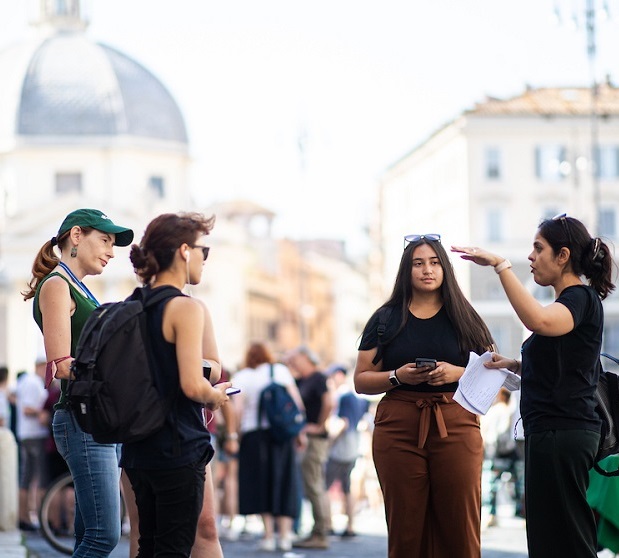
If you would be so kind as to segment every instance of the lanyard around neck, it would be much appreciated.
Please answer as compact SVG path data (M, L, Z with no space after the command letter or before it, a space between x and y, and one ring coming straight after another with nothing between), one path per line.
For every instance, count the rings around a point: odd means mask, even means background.
M98 306L101 305L100 304L95 297L83 282L77 278L68 266L64 262L60 261L58 265L65 271L76 285L80 287L84 294Z

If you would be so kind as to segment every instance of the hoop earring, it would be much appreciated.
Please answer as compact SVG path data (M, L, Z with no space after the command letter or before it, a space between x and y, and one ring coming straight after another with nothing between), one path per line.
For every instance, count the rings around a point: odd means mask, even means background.
M77 246L73 246L71 249L70 255L73 259L74 258L77 256Z

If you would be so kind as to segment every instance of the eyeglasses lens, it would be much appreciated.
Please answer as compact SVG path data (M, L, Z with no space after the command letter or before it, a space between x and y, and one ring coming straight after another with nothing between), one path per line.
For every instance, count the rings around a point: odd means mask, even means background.
M410 243L417 242L422 239L434 242L441 242L441 235L434 233L430 233L428 234L412 234L404 236L404 249Z
M198 245L195 245L191 247L194 248L199 248L202 252L203 257L203 261L206 261L207 258L209 253L210 247Z

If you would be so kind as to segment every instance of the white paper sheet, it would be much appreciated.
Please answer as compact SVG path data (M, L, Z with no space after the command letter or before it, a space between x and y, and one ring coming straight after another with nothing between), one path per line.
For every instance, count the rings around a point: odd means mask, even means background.
M487 369L483 363L491 360L491 353L487 352L480 356L471 351L468 364L463 375L460 379L458 388L454 395L454 400L472 413L485 415L502 387L512 391L520 389L520 377L506 369Z

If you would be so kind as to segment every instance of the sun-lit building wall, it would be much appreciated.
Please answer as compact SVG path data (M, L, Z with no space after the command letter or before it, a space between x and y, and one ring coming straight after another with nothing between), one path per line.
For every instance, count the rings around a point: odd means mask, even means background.
M532 283L528 259L534 234L541 219L563 212L582 220L592 233L602 237L613 246L618 237L619 192L619 90L606 83L600 90L599 112L596 123L597 134L592 136L590 91L586 89L529 89L513 99L489 99L450 122L386 171L380 185L381 225L375 239L384 256L383 279L386 286L392 283L399 260L402 233L438 232L443 235L443 244L448 250L451 244L481 246L510 259L518 276L538 298L549 301L552 293ZM501 350L517 356L524 332L492 270L464 262L454 254L452 260L462 286L476 308L487 322ZM616 296L611 296L604 304L606 317L605 346L611 352L619 353L619 308Z

